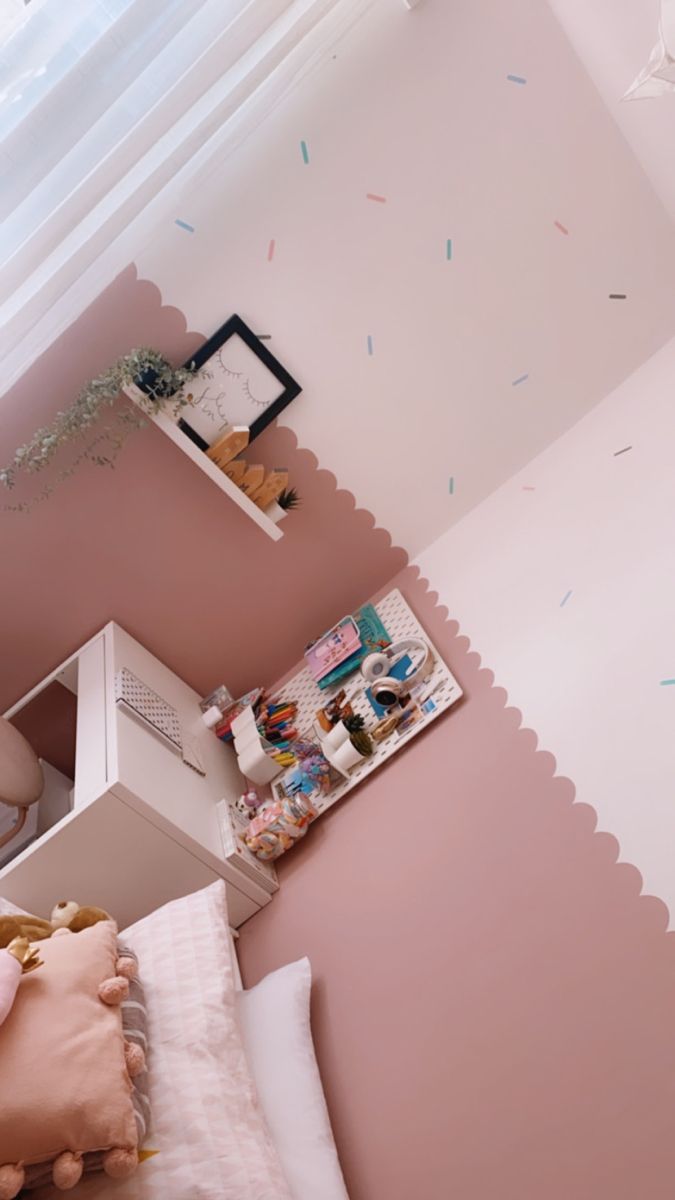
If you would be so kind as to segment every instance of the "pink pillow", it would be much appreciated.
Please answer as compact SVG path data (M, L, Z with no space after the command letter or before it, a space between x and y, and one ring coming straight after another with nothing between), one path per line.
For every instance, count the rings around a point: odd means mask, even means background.
M98 996L101 985L116 976L117 947L115 926L110 922L102 922L77 934L67 933L39 943L44 966L22 978L14 1006L0 1030L0 1200L12 1200L24 1183L24 1166L53 1162L54 1182L61 1188L73 1187L82 1173L82 1156L91 1151L104 1151L103 1167L113 1178L128 1175L137 1165L137 1131L132 1100L132 1085L127 1071L119 1001L129 986L120 978L116 987L106 989L107 1003Z

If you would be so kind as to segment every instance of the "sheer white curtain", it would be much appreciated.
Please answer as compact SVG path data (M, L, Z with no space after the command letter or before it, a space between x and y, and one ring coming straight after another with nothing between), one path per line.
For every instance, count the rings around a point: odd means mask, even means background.
M0 386L2 392L45 344L38 331L56 305L63 305L60 327L67 315L69 290L118 237L227 126L261 89L285 85L284 66L291 59L296 73L303 57L316 53L317 39L333 19L367 8L373 0L30 0L21 13L22 0L0 0L0 352L4 366Z

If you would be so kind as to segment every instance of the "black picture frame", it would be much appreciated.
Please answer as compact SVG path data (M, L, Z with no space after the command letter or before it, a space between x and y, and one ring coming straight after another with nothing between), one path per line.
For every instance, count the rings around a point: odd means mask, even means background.
M271 402L250 426L249 444L282 413L287 406L302 392L302 388L262 341L252 331L239 315L234 314L187 360L184 366L199 371L233 336L237 335L276 379L283 389L281 395ZM181 417L177 423L182 431L204 450L208 449L208 444L190 425L188 421Z

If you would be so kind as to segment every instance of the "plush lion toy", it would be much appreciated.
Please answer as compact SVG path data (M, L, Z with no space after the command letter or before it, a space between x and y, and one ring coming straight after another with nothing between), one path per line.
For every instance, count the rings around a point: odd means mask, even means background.
M26 914L0 916L0 948L6 948L15 937L26 937L30 943L48 938L58 929L65 928L73 932L79 932L103 920L113 920L103 909L92 906L81 906L74 901L60 901L52 911L50 920L46 920Z

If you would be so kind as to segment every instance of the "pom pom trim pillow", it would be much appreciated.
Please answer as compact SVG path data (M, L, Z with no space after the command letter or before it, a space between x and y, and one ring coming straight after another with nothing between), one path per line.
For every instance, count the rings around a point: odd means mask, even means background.
M128 981L117 973L118 955L115 925L107 920L77 934L67 932L39 944L44 965L22 978L14 1006L0 1030L0 1200L11 1200L25 1184L25 1167L51 1162L54 1184L64 1190L75 1185L82 1175L84 1154L103 1150L103 1167L109 1176L122 1179L136 1168L138 1139L119 1003L128 993Z
M121 933L120 937L139 957L146 1000L149 1044L148 1078L153 1127L144 1149L151 1156L141 1163L134 1176L111 1189L109 1181L92 1175L78 1185L77 1200L172 1200L292 1200L278 1156L259 1106L238 1027L225 886L221 879L200 892L172 901Z

